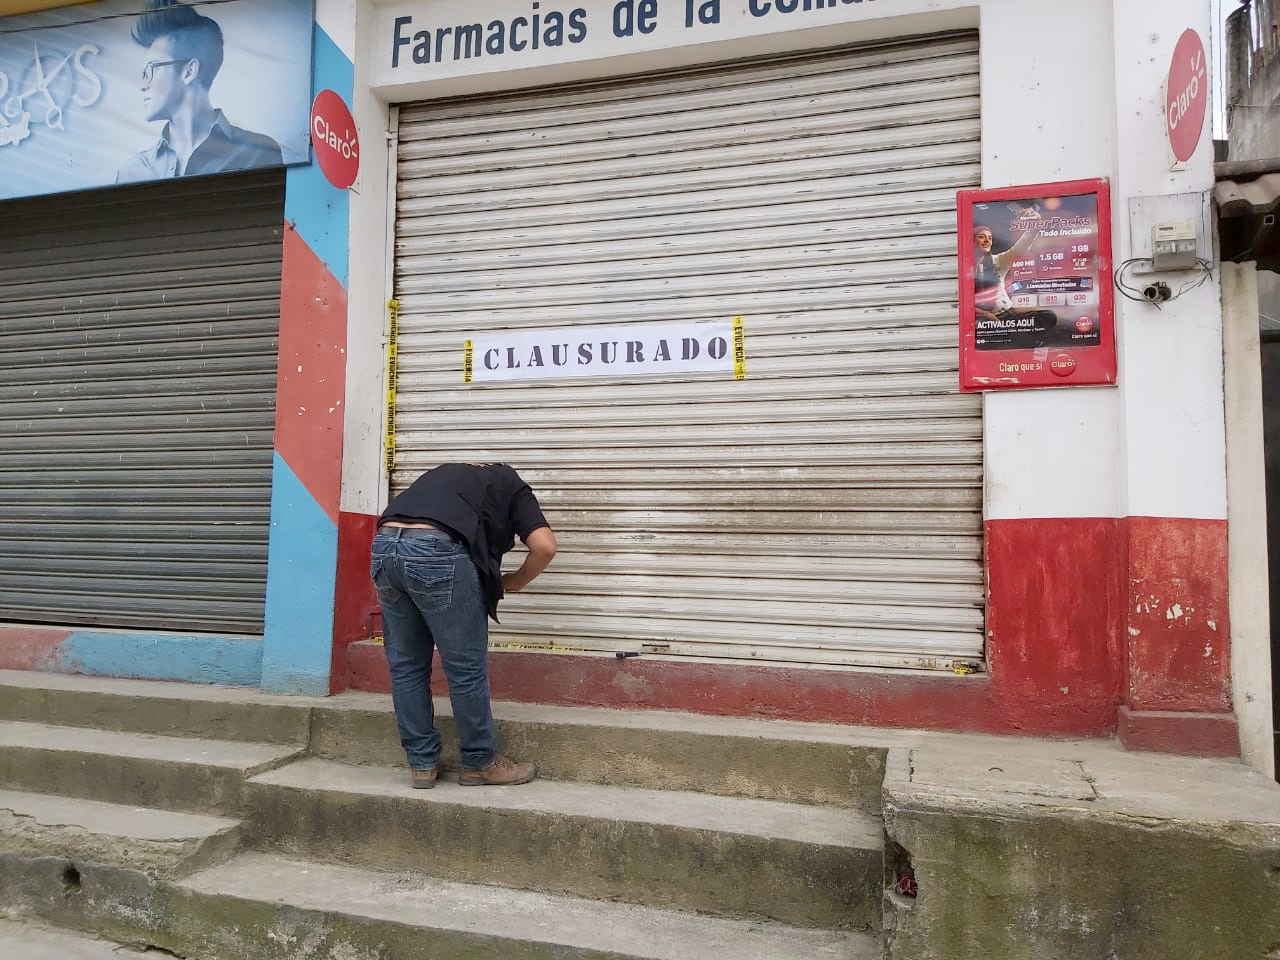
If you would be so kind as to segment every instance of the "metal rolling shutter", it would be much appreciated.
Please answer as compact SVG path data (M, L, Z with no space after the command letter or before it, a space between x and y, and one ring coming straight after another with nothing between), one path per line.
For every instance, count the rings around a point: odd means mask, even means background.
M958 393L954 193L980 183L977 35L967 32L515 94L405 106L400 109L395 290L400 303L398 458L393 491L439 461L508 460L535 486L561 542L561 553L529 594L507 600L496 642L784 661L945 669L981 658L983 634L981 402ZM533 381L462 387L463 337L499 329L724 319L746 316L748 378Z
M0 214L0 450L0 619L30 623L261 633L264 608L283 219L283 175L276 171L6 202Z

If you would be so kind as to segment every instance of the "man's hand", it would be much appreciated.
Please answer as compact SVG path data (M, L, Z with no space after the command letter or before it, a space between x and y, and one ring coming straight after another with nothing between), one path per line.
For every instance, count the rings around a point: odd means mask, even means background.
M505 593L519 593L531 582L531 578L527 579L520 575L522 571L514 571L503 575L502 579Z
M525 588L544 570L554 556L557 548L556 538L550 528L545 526L532 531L525 542L529 552L519 569L502 577L504 592L513 593L521 592Z

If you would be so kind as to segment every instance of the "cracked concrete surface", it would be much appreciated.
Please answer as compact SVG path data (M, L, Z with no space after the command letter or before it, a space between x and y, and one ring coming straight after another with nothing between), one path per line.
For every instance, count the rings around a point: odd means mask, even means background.
M30 856L68 857L72 852L76 860L129 867L157 877L179 877L209 863L239 846L240 821L217 817L181 814L57 796L0 790L0 852Z
M981 738L941 738L935 743L890 752L884 791L886 834L904 853L900 867L916 881L917 897L885 897L886 960L953 960L978 956L988 960L1078 960L1085 957L1161 960L1267 957L1280 937L1280 787L1238 762L1127 752L1108 741L992 741Z
M150 960L163 960L174 955L158 950L132 947L114 942L89 937L28 922L18 922L0 919L0 956L17 960L136 960L141 957Z
M911 746L905 763L888 765L885 786L900 793L996 804L1021 803L1065 809L1101 811L1146 820L1168 819L1186 822L1280 825L1280 788L1240 762L1127 751L1111 741L1043 741L951 736L936 744Z

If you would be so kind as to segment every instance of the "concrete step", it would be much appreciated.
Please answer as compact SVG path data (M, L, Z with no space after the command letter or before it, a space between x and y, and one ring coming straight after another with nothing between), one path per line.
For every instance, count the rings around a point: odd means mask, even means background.
M725 920L688 913L425 878L405 879L339 865L296 862L252 853L186 879L182 886L200 895L237 899L262 929L286 911L301 911L310 918L336 918L320 926L334 946L364 927L365 943L375 931L391 957L543 958L596 957L675 960L878 960L881 953L874 938L857 933L796 929L777 924ZM337 950L320 948L315 956L341 956Z
M241 808L244 779L300 756L300 750L289 746L171 737L10 721L0 723L0 789L27 791L110 802L210 814L235 813Z
M204 685L0 670L0 721L17 721L89 728L101 730L284 744L303 746L308 740L312 699L266 694L256 690Z
M137 949L118 943L29 922L17 922L0 919L0 956L14 960L139 960L144 957L153 960L163 960L164 955L154 951Z
M879 923L883 828L878 819L852 810L685 792L540 780L517 788L463 788L447 780L432 791L412 790L403 767L361 766L300 757L299 751L280 745L189 739L15 722L0 723L0 788L251 819L255 833L278 849L317 859L328 857L380 869L418 870L428 861L436 873L454 879L684 908L731 916L760 917L797 925L869 930Z
M241 849L243 824L235 819L177 813L39 793L0 790L0 862L36 858L54 858L64 861L69 886L77 873L86 864L113 865L141 871L153 877L176 878L227 859Z
M29 916L126 943L153 945L192 960L244 960L249 957L285 960L702 960L880 960L879 938L856 932L801 929L778 924L705 917L693 913L462 883L419 875L394 875L326 862L292 860L251 852L176 882L139 882L138 875L110 868L86 868L82 896L65 896L54 862L29 862L16 874L0 874L0 897L21 888Z
M254 776L246 786L246 811L261 842L286 855L343 862L386 870L422 871L447 879L706 912L723 916L766 919L799 926L862 930L878 929L883 878L881 821L851 810L691 793L540 780L520 787L463 787L448 779L432 790L414 790L403 767L357 766L309 758Z
M541 778L679 790L850 808L879 814L885 757L890 747L908 745L918 736L909 732L687 714L495 703L494 712L506 752L538 762ZM404 763L388 695L352 692L328 698L284 697L225 687L0 671L0 720L84 727L101 730L307 746L313 755L344 762L391 766ZM457 768L456 738L448 700L436 700L437 719L445 740L444 766Z
M517 758L536 760L542 778L700 792L821 805L837 805L879 814L885 758L890 747L906 741L899 732L814 724L643 711L631 711L502 702L492 705L504 751ZM389 696L351 691L318 702L313 715L311 753L346 763L404 764ZM437 723L444 740L443 767L458 769L456 733L448 700L435 700Z

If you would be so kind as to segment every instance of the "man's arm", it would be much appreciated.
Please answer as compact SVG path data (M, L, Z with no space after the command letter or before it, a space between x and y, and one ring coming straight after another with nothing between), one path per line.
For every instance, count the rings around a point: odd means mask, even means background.
M997 267L1002 274L1008 271L1014 260L1026 254L1040 237L1040 231L1039 222L1042 218L1034 212L1028 212L1019 218L1024 221L1031 220L1037 221L1036 226L1021 233L1013 245L1002 254L995 255L994 259Z
M1039 238L1039 231L1023 233L1012 247L1004 252L993 256L993 261L1001 275L1007 273L1016 259L1026 254Z
M520 592L530 584L547 566L555 555L557 548L556 538L549 526L543 526L532 531L524 541L529 550L519 570L503 575L504 590L511 593Z

